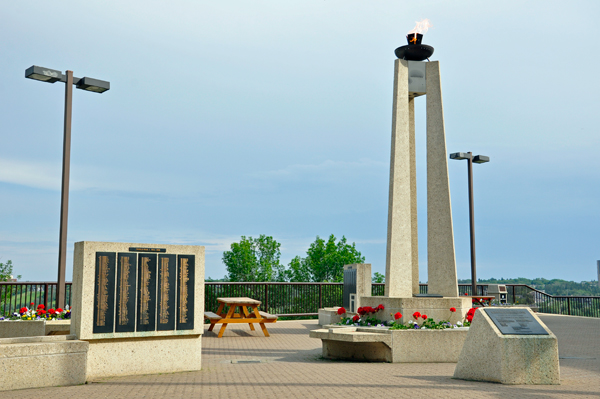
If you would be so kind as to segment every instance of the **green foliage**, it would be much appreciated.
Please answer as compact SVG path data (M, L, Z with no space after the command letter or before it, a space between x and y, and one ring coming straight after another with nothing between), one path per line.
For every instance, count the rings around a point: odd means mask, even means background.
M600 296L600 288L596 281L586 282L587 281L578 282L555 279L550 280L542 278L529 279L521 277L519 278L506 279L504 278L478 279L478 283L483 284L525 284L551 295L558 296ZM472 282L469 278L464 280L459 280L458 282L463 284Z
M284 277L284 267L279 263L280 255L280 248L281 244L277 243L271 236L260 235L260 238L256 238L242 236L239 243L231 243L231 251L224 251L222 259L227 268L228 273L227 280L234 282L252 282L283 281Z
M4 282L8 281L12 278L13 269L13 265L11 260L7 260L7 262L5 263L0 263L0 281ZM20 279L22 275L18 275L15 279Z
M385 281L385 275L382 274L378 272L375 272L373 277L372 279L372 283L384 283Z
M336 237L332 234L327 241L317 236L315 242L310 245L305 258L295 257L290 263L289 268L286 272L286 276L290 281L335 282L339 282L343 281L343 266L347 264L360 263L364 263L365 259L355 247L355 243L349 244L344 236L336 244Z

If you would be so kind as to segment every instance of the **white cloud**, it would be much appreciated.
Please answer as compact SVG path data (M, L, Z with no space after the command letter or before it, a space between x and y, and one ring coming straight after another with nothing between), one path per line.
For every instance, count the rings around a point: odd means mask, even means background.
M0 158L0 181L8 183L17 184L37 188L56 190L60 190L61 175L60 166L55 163L47 162L19 161Z
M334 180L341 176L352 175L359 175L363 176L368 174L375 173L380 174L382 169L388 168L387 163L373 160L367 158L363 158L353 162L327 160L318 164L296 164L280 169L257 173L252 175L255 178L267 180L298 180L329 181Z

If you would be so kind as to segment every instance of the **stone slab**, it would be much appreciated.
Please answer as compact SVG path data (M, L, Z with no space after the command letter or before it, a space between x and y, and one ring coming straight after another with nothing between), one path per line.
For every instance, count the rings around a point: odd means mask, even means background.
M106 377L145 374L167 373L201 370L201 335L182 335L180 336L136 338L97 340L89 340L89 346L87 366L87 380L95 380Z
M76 340L74 336L57 336L45 337L30 337L6 339L0 339L0 374L4 377L0 386L0 390L6 390L83 384L86 380L86 367L88 342Z
M494 382L512 385L521 384L555 385L560 383L560 375L557 338L529 308L520 308L527 311L542 327L546 331L547 335L527 335L503 334L488 315L485 308L479 308L476 312L471 327L454 373L454 378L468 380Z
M37 336L42 336L46 335L45 330L45 320L9 320L7 321L0 321L0 338L22 337Z

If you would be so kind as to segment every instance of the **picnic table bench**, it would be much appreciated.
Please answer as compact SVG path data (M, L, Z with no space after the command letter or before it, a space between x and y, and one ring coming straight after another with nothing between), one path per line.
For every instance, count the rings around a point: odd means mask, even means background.
M245 323L249 324L251 331L255 330L253 323L258 323L266 337L270 336L264 323L275 323L278 317L263 311L259 311L258 308L261 303L260 301L245 297L235 297L233 298L216 298L220 305L216 312L204 311L204 317L209 320L211 324L208 331L212 331L216 324L222 324L218 334L218 338L222 337L228 324L233 323ZM224 312L225 305L229 307L228 312Z

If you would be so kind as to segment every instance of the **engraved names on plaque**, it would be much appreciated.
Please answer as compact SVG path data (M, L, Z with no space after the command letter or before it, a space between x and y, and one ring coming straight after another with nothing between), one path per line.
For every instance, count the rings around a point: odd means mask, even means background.
M157 257L157 254L150 254L142 253L138 255L138 285L137 292L138 298L136 328L137 331L155 331L156 305Z
M528 309L485 309L485 311L503 335L550 335L533 316Z
M158 258L158 301L157 330L161 331L166 330L175 330L175 302L176 280L176 254L160 254Z
M115 276L115 253L109 252L96 252L95 257L95 274L93 324L93 333L112 333L114 324L114 308Z
M133 248L136 252L95 252L95 277L93 309L93 334L112 333L127 333L161 331L194 330L195 266L195 255L182 255L162 253L166 249L156 248Z
M177 330L190 330L194 328L194 302L195 268L195 255L178 255L177 272Z
M115 332L135 332L135 312L137 263L137 254L133 253L118 253L117 258L117 274L116 315Z

